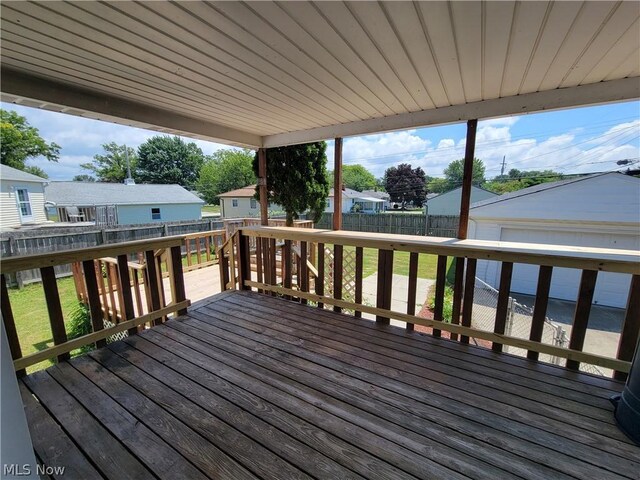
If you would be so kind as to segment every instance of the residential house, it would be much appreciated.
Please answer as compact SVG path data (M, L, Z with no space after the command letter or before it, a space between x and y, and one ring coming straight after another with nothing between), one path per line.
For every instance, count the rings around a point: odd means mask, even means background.
M546 183L488 199L471 205L470 216L469 237L474 239L607 248L640 251L640 179L619 173L606 173L550 183ZM594 296L594 303L616 307L625 307L628 298L630 277L623 274L603 272L598 275ZM577 297L581 272L575 269L553 268L550 297L575 301ZM515 264L513 273L511 288L513 292L535 295L539 268L535 265ZM499 267L496 262L478 261L477 277L497 288L500 278Z
M390 199L390 195L386 192L382 191L370 190L364 190L360 193L365 196L383 200L385 202L377 206L381 209L380 210L384 211L392 208L392 204Z
M376 213L384 210L384 205L389 201L377 196L371 195L371 192L359 192L355 190L347 188L343 188L342 193L342 212L347 213L357 211L363 213ZM334 189L332 188L327 199L327 202L325 210L326 213L332 213L334 210Z
M220 199L221 215L222 218L238 218L255 217L260 215L260 206L255 197L256 189L256 185L254 184L217 195Z
M112 219L107 223L120 225L199 220L204 201L194 194L179 185L131 184L110 183L66 182L50 182L45 189L45 197L47 204L56 208L61 222L76 219L83 221L100 221L101 211L106 211Z
M37 176L5 165L0 165L0 229L4 230L19 227L23 225L30 225L47 222L44 204L44 190L47 180Z
M426 206L428 215L459 215L461 202L462 191L462 187L457 188L449 191L432 197L427 196L427 201ZM475 186L471 186L471 204L498 196L497 194Z

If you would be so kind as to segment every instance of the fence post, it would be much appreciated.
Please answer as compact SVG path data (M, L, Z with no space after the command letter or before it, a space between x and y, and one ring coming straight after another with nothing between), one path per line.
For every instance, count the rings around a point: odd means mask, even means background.
M513 331L514 311L514 299L510 296L508 300L507 315L507 319L505 327L505 336L511 336ZM503 350L505 353L508 352L509 346L507 345L503 345Z

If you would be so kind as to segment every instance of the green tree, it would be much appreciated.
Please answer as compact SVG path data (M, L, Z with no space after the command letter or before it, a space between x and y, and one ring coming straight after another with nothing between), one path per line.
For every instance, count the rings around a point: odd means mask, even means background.
M190 188L195 187L201 169L204 162L204 156L202 150L193 142L187 143L177 136L154 136L138 147L138 160L136 172L134 178L141 183L170 184L177 184Z
M293 221L298 218L299 212L309 211L313 220L318 222L324 210L330 187L327 178L326 162L326 142L316 142L312 143L267 149L266 153L267 167L267 180L268 200L281 206L286 211L286 221L287 227L293 225ZM258 153L254 158L253 165L254 175L258 177Z
M208 204L219 204L219 199L217 195L252 184L256 182L256 178L254 174L252 164L254 154L249 150L235 150L230 149L216 151L213 155L206 157L205 162L200 171L199 178L196 187L198 191Z
M345 187L361 192L365 190L373 189L378 186L378 181L372 173L363 166L358 164L353 165L343 165L343 183ZM330 185L333 185L334 179L333 170L328 173L328 178Z
M445 178L432 180L428 185L428 191L435 193L443 193L459 187L462 185L464 166L464 159L460 159L451 162L444 171ZM475 157L473 161L472 180L472 184L476 186L481 186L485 181L485 167L483 161Z
M94 182L96 181L94 177L90 175L82 174L81 175L77 175L73 177L72 181L79 182Z
M400 165L388 168L385 172L384 181L385 190L389 194L391 201L401 203L403 207L407 204L411 203L416 206L421 207L426 197L426 184L425 182L426 176L422 168L418 167L414 169L408 164L400 164Z
M499 194L515 191L535 185L561 180L565 177L562 173L551 170L538 171L536 170L526 171L522 171L515 169L511 169L507 175L501 175L496 177L486 184L485 188Z
M116 183L123 183L127 176L127 154L132 175L135 175L137 163L137 157L134 149L123 145L119 145L114 142L101 145L104 151L104 154L96 154L92 162L81 164L80 167L86 170L93 172L99 182Z
M40 135L38 129L30 125L25 118L14 111L8 111L0 108L0 160L2 164L21 170L27 170L26 161L31 158L42 156L51 161L57 162L59 157L60 150L60 146L53 142L47 143ZM39 170L40 174L44 173L40 168Z

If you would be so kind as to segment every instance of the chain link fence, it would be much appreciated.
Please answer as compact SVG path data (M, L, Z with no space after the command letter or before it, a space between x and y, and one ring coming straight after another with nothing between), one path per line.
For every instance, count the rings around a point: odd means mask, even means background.
M495 322L498 294L496 289L476 277L474 288L474 300L472 320L472 327L488 331L493 331ZM524 339L528 339L530 333L533 313L533 309L519 303L514 299L509 297L505 335ZM541 343L567 348L569 344L569 338L564 327L547 317L544 323ZM541 353L538 358L542 361L562 366L566 365L566 359L548 354ZM505 345L502 351L519 356L526 356L528 350ZM605 375L597 366L581 363L580 370L597 375ZM477 345L481 342L474 339Z

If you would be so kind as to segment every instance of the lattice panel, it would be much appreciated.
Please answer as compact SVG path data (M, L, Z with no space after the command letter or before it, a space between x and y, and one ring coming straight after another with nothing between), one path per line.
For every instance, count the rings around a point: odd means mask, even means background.
M346 301L355 301L355 273L356 267L355 250L349 249L343 249L342 298ZM325 246L325 253L324 257L325 265L324 291L326 296L333 296L334 292L334 273L335 271L333 250Z

